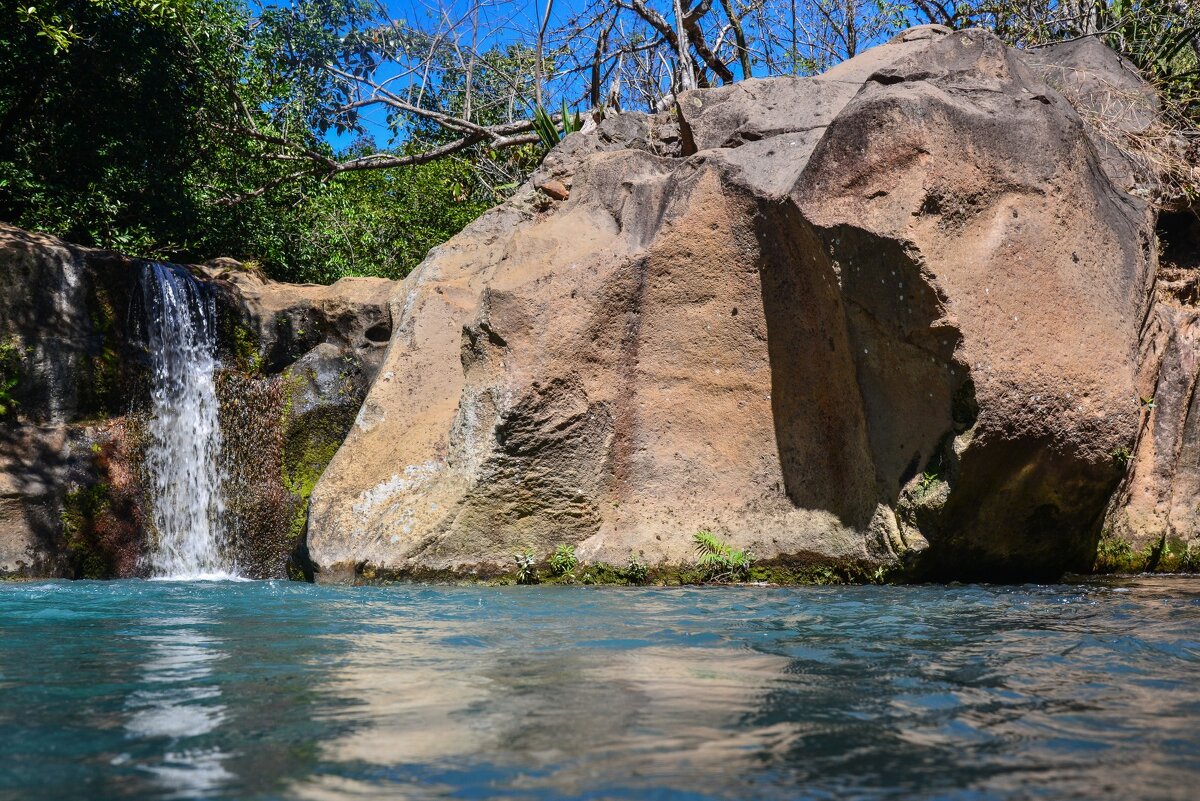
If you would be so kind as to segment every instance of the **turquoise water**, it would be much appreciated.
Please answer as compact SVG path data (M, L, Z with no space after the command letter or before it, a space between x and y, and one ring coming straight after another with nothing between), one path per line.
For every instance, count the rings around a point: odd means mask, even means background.
M1146 579L1105 586L617 589L613 588L330 588L291 583L54 582L0 585L0 799L406 799L410 798L603 799L1196 799L1200 786L1200 582Z

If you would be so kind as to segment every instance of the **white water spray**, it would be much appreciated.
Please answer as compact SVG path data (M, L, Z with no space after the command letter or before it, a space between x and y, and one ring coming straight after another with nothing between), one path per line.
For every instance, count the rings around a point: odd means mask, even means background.
M219 461L222 443L215 383L215 303L184 268L151 262L143 267L142 287L147 326L147 339L153 366L152 411L146 462L153 486L153 518L159 545L150 558L152 575L161 578L193 579L234 577L235 569L224 556L222 473Z

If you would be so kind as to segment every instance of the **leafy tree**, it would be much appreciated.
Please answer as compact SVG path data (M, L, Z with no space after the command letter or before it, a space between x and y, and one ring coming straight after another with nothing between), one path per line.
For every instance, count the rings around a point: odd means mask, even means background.
M48 28L13 14L0 15L0 217L22 225L47 229L84 243L138 250L166 250L183 246L181 222L194 217L195 201L186 190L196 155L212 147L211 136L198 112L212 99L206 87L193 81L187 63L178 56L189 47L178 26L165 24L166 18L119 12L105 4L79 0L62 0L47 18L70 35L47 34Z
M436 244L444 241L494 202L495 195L466 160L445 160L392 172L353 171L332 179L316 171L288 180L295 164L279 158L274 139L298 143L330 161L337 155L321 135L330 127L331 85L318 66L341 41L332 25L350 25L363 14L356 4L322 3L321 25L292 25L294 12L269 9L257 19L234 0L192 0L147 14L142 1L57 0L53 7L0 16L0 218L76 242L157 257L189 261L219 255L258 261L275 277L305 281L331 281L343 275L403 276ZM227 201L248 186L275 186L235 204ZM258 137L239 130L249 118ZM349 156L370 151L359 143Z
M529 175L550 142L577 124L578 98L601 110L665 108L679 88L827 68L918 20L991 28L1012 44L1031 47L1081 36L1101 36L1161 87L1173 124L1194 132L1200 116L1200 4L1184 0L610 0L558 9L548 0L537 19L523 18L519 0L447 2L422 18L392 20L376 0L299 0L252 9L243 0L24 0L14 12L0 12L0 218L86 244L184 261L222 255L258 260L274 277L325 282L349 274L403 276L434 245L449 237ZM328 142L356 136L355 145L339 153Z

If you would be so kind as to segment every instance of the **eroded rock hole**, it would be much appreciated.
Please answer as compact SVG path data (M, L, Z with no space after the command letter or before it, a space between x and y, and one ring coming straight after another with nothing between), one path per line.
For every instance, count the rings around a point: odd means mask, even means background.
M385 344L390 340L391 332L391 325L387 323L379 323L367 329L364 334L367 340L374 343Z
M1190 306L1200 306L1200 218L1195 208L1177 212L1164 212L1159 216L1156 232L1159 254L1158 291L1162 299Z

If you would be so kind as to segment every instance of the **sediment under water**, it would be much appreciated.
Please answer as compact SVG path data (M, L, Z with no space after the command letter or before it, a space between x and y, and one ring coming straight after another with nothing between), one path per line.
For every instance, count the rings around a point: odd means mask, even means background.
M1110 585L675 589L418 587L333 588L292 583L52 582L0 585L0 798L41 799L651 798L656 799L1185 799L1200 783L1200 581L1144 579Z

